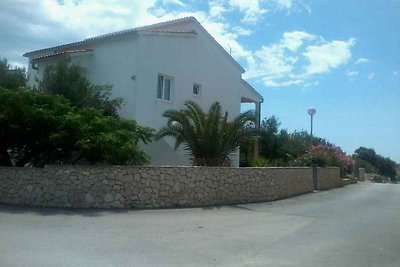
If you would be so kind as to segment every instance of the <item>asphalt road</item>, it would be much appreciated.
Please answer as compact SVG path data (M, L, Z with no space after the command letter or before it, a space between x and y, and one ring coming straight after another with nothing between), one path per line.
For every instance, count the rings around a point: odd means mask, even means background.
M187 209L151 210L123 210L117 211L99 210L65 210L15 207L0 205L0 267L38 266L238 266L400 266L400 185L362 183L328 191L314 193L275 202L235 206Z

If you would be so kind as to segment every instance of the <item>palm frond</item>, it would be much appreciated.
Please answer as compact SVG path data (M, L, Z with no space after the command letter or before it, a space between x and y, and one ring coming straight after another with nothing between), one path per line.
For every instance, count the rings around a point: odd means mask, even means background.
M167 125L161 128L156 136L157 140L161 138L169 136L175 138L175 150L184 143L184 149L190 153L193 164L196 165L219 166L229 164L230 160L229 155L237 149L241 141L249 135L254 127L248 126L256 121L256 117L253 112L249 111L241 114L229 122L226 116L222 117L222 106L217 102L213 103L206 114L198 104L192 101L185 102L185 109L181 110L167 110L163 115L167 119Z

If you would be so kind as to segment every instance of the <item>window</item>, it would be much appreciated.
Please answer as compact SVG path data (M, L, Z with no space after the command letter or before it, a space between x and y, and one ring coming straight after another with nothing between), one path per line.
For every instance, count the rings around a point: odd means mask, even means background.
M38 70L39 67L38 63L32 62L31 65L32 69Z
M198 96L200 95L200 91L201 87L199 84L193 84L193 94Z
M157 98L160 99L167 100L169 101L171 97L171 84L172 79L168 77L162 75L158 75L157 92Z

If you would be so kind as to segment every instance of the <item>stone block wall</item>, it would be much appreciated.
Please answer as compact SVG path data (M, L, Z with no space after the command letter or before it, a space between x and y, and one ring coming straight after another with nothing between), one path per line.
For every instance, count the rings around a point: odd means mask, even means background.
M3 203L53 207L106 208L135 208L185 207L232 204L277 200L313 191L313 179L312 168L230 168L190 167L157 167L148 166L144 167L120 166L48 166L44 168L0 168L0 202Z
M358 170L356 172L356 176L359 181L365 181L366 179L366 177L365 168L358 168Z
M317 182L316 185L316 189L319 190L326 190L343 186L341 177L340 176L340 169L337 167L329 167L323 168L317 167L315 171L314 170L314 175L316 175Z

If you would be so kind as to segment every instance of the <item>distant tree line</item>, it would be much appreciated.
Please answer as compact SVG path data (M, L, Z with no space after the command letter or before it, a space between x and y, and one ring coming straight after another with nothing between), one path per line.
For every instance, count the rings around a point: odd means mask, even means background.
M392 181L398 178L396 168L400 169L396 162L387 157L384 157L376 153L372 148L359 147L351 157L347 155L338 147L323 138L312 136L305 131L298 131L290 132L285 129L280 129L281 124L276 116L271 116L262 120L258 134L259 150L260 159L254 162L253 153L255 139L247 140L241 144L240 161L240 166L336 166L340 167L342 176L353 172L353 170L361 167L365 168L367 172L379 174L383 176L390 177Z
M353 157L355 160L357 169L361 167L366 169L366 172L379 174L383 176L389 177L393 180L398 180L396 169L398 166L396 162L387 157L384 157L376 153L374 149L370 148L361 147L356 149Z

